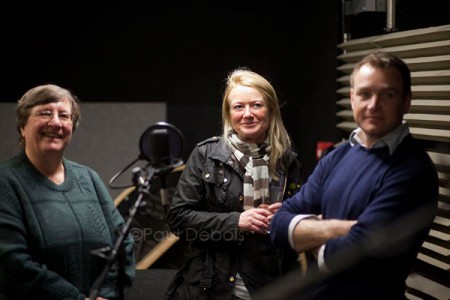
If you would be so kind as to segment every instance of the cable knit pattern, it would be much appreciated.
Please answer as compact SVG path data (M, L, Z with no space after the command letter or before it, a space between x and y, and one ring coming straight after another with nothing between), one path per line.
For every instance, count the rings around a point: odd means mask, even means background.
M101 217L96 209L96 208L91 205L89 205L87 206L88 216L88 221L91 228L101 234L103 232L107 229L104 222L101 221Z
M53 183L35 169L23 152L16 157L0 165L0 264L0 292L8 299L83 299L89 295L89 290L104 268L106 261L91 254L91 250L107 247L113 247L116 236L115 229L123 224L123 219L117 212L109 193L96 172L89 168L68 160L64 160L66 175L65 181L60 185ZM116 287L117 271L112 269L98 295L109 299L118 298ZM125 290L129 288L134 275L133 240L128 236L126 243L127 260Z

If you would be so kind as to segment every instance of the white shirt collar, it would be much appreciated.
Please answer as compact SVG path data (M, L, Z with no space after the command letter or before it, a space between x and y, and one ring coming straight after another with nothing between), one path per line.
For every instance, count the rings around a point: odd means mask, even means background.
M410 133L408 124L404 120L401 125L391 132L374 143L371 148L380 148L388 145L390 154L394 153L394 152L405 136L406 136ZM349 139L351 146L356 146L354 145L359 144L362 146L367 148L360 136L362 129L359 127L351 132Z

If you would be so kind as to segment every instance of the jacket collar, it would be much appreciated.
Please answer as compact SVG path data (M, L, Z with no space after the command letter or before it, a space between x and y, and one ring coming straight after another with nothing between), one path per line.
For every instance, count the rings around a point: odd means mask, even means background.
M231 159L232 152L231 151L227 146L223 139L224 138L219 138L218 142L214 145L211 152L210 153L210 158L221 161L221 162L226 163Z
M215 144L210 154L210 158L213 159L220 161L225 164L231 165L231 166L235 165L234 161L232 157L232 152L226 144L223 138L221 137L220 136L218 143ZM286 166L289 166L297 157L297 153L291 150L290 150L285 153L285 154L283 158L284 161Z

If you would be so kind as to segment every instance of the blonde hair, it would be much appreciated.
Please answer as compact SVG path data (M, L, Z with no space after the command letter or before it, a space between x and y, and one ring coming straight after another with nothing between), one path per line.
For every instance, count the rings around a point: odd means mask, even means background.
M269 126L267 138L271 146L271 150L269 158L269 172L272 177L277 178L277 164L285 171L286 166L283 165L282 158L285 152L291 148L291 140L285 128L281 115L278 98L274 88L268 80L256 73L245 68L240 68L231 72L228 76L226 82L226 86L223 94L222 111L223 137L226 142L228 135L231 129L232 131L231 120L230 105L228 97L232 89L238 85L250 87L257 89L263 96L268 109Z

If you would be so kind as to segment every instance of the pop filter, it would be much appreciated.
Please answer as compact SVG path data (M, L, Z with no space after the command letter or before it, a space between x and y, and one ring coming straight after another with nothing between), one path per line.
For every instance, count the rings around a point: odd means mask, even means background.
M152 167L156 169L172 169L183 164L182 156L184 144L183 141L183 137L180 131L173 125L163 122L159 122L147 128L141 136L139 141L140 153L140 158L147 160Z
M174 169L183 165L182 155L183 151L184 143L183 137L180 131L173 125L163 122L159 122L145 129L139 140L140 155L122 170L117 173L110 179L109 184L110 187L116 189L128 188L130 185L123 186L113 185L113 182L122 174L139 160L147 160L152 168L150 169L145 168L145 172L150 171L155 175L164 175L171 172ZM142 173L140 168L136 168L137 170L133 172L133 180L134 184L138 184L141 178Z

